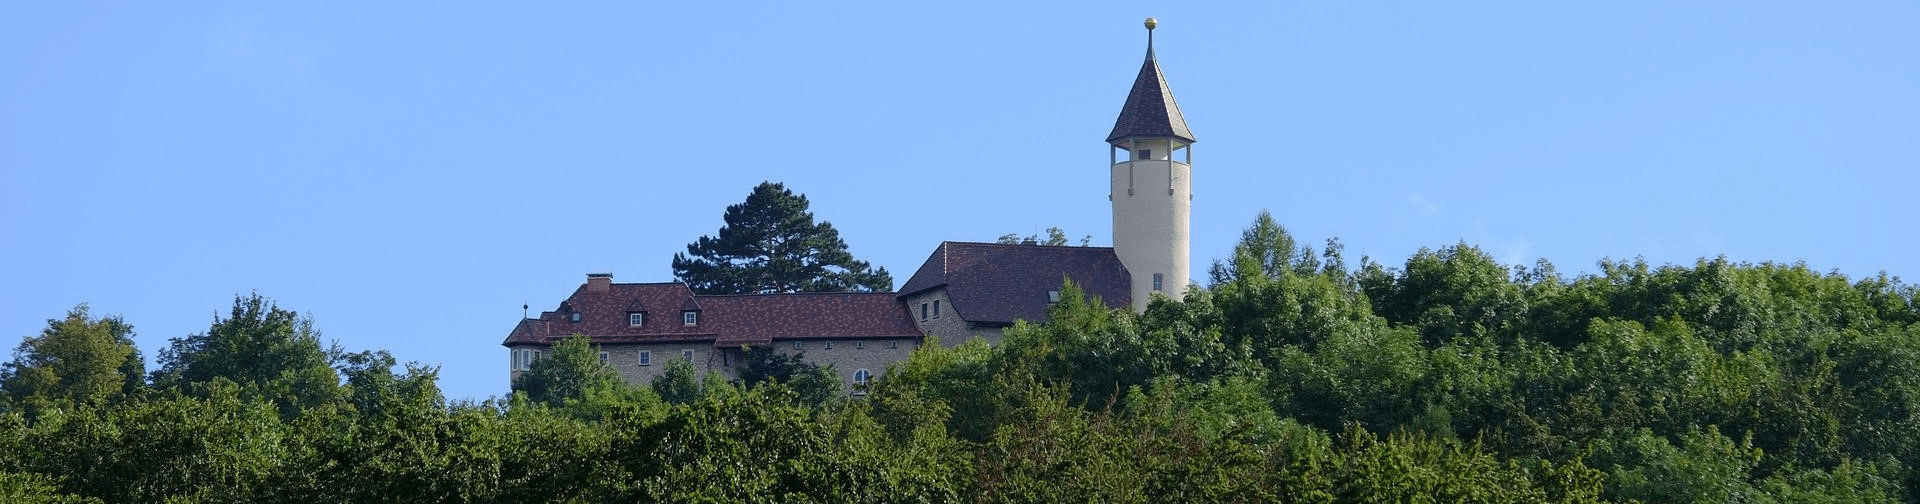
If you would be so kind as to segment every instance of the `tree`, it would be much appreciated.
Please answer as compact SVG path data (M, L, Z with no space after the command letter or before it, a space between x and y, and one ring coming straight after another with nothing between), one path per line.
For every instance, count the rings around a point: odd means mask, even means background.
M133 328L117 316L94 318L89 314L87 305L81 304L72 309L64 319L48 319L48 325L38 337L28 336L16 350L13 361L0 366L0 398L31 414L45 408L61 406L86 406L107 403L136 392L144 385L144 361L133 341Z
M528 399L555 407L563 406L568 399L580 399L586 397L589 391L614 387L622 383L613 368L599 362L595 349L590 344L587 337L577 334L563 339L552 347L550 355L534 362L530 368L515 381L514 388L527 393Z
M817 407L825 404L838 396L844 389L831 366L822 367L805 361L804 352L786 353L776 352L769 346L764 345L747 349L738 377L750 389L768 381L786 384L803 403Z
M1311 246L1297 246L1295 239L1285 228L1276 222L1268 211L1262 210L1257 216L1252 225L1244 230L1241 238L1234 248L1234 257L1231 263L1216 260L1209 270L1210 281L1215 285L1227 283L1236 279L1257 275L1276 278L1292 273L1312 274L1319 265Z
M854 259L832 225L827 222L816 223L804 195L796 194L779 183L763 182L742 203L728 206L717 237L703 236L688 245L686 254L676 254L672 262L675 277L700 294L784 293L801 292L886 292L892 289L892 278L884 267L875 269L866 262Z
M1046 230L1047 237L1044 241L1040 240L1038 234L1029 235L1023 238L1016 233L1008 233L997 238L996 243L1001 244L1018 244L1029 242L1040 245L1051 246L1067 246L1068 238L1062 229L1058 227L1051 227ZM1082 238L1080 245L1085 247L1090 243L1092 236L1088 235Z
M700 380L690 360L684 359L669 359L666 364L664 373L653 378L650 382L651 389L664 401L670 404L686 404L700 399L702 395Z
M329 364L331 351L322 347L312 319L280 308L270 300L256 293L246 297L236 296L230 319L216 317L208 332L172 339L160 356L161 369L153 374L155 388L204 397L203 386L217 378L225 378L241 386L249 397L267 397L279 404L284 415L332 400L339 391L338 376Z

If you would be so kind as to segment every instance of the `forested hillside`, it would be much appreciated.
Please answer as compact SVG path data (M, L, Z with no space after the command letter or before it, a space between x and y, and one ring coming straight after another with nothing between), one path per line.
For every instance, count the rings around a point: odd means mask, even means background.
M817 393L816 373L767 371L735 384L681 366L652 384L625 385L599 366L583 340L568 340L535 365L539 383L507 401L449 402L439 394L433 368L397 365L385 352L326 348L308 321L258 296L237 298L232 314L160 351L160 370L145 371L128 322L77 308L22 344L0 376L0 502L651 502L655 501L1050 502L1920 502L1920 292L1890 277L1853 279L1792 264L1740 264L1712 258L1685 266L1602 260L1595 273L1567 277L1547 263L1510 268L1465 243L1423 251L1397 265L1344 258L1337 240L1318 250L1303 246L1262 214L1235 249L1187 299L1157 301L1143 314L1106 310L1068 285L1045 325L1015 325L1000 345L924 346L855 397Z

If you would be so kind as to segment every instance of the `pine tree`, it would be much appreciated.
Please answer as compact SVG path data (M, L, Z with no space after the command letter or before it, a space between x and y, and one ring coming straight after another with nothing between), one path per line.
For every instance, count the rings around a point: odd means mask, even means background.
M729 206L724 215L725 225L718 230L718 237L703 236L688 245L686 254L675 254L672 264L675 277L700 294L789 293L796 292L886 292L892 289L892 279L884 267L873 269L867 262L854 259L830 222L815 222L805 195L796 194L779 183L763 182L742 203Z

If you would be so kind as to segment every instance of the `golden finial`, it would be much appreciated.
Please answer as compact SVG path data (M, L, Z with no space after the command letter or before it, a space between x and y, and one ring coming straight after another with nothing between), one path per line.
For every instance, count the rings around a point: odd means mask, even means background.
M1152 17L1147 17L1144 22L1145 27L1150 31L1154 30L1157 26L1157 20Z

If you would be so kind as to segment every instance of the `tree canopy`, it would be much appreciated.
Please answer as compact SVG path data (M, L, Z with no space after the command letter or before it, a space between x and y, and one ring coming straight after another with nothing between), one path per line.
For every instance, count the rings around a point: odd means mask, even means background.
M72 309L64 318L47 320L48 327L37 337L29 336L15 349L13 361L0 365L0 412L10 407L31 413L50 408L99 405L138 393L144 386L144 361L133 340L133 328L117 316L94 318L84 303Z
M1040 245L1053 246L1065 246L1070 242L1064 231L1058 227L1050 227L1046 229L1046 238L1042 240L1038 234L1032 234L1023 238L1015 233L1010 233L997 237L996 244L1020 244L1029 242ZM1092 235L1086 235L1080 241L1080 246L1088 246L1092 238Z
M947 348L930 339L850 398L836 381L788 353L751 355L733 384L674 359L651 385L615 379L585 338L566 339L521 380L527 391L505 400L447 402L439 396L432 368L396 364L384 351L330 352L343 379L288 385L284 355L315 355L311 323L256 297L237 300L235 315L166 348L152 391L102 400L61 399L38 414L0 409L0 502L828 502L1920 502L1920 289L1886 275L1855 280L1793 264L1735 263L1719 258L1656 267L1641 261L1600 261L1596 273L1564 278L1544 260L1530 267L1505 265L1465 242L1421 251L1393 266L1364 259L1348 271L1336 240L1316 256L1269 218L1256 219L1212 285L1152 303L1143 313L1107 308L1066 283L1045 324L1015 323L997 346L978 340ZM75 310L23 346L9 372L41 366L55 336L105 343L131 327ZM2 397L98 397L47 390L112 390L111 357L51 368L100 386L48 389L43 381L0 380ZM234 370L236 359L261 359L263 370Z
M828 221L815 222L806 197L774 182L763 182L752 191L744 202L726 207L723 224L716 236L703 236L688 245L686 254L676 253L671 263L675 277L699 294L730 294L857 291L885 292L892 290L892 278L885 268L873 268L867 262L854 259L838 232Z

